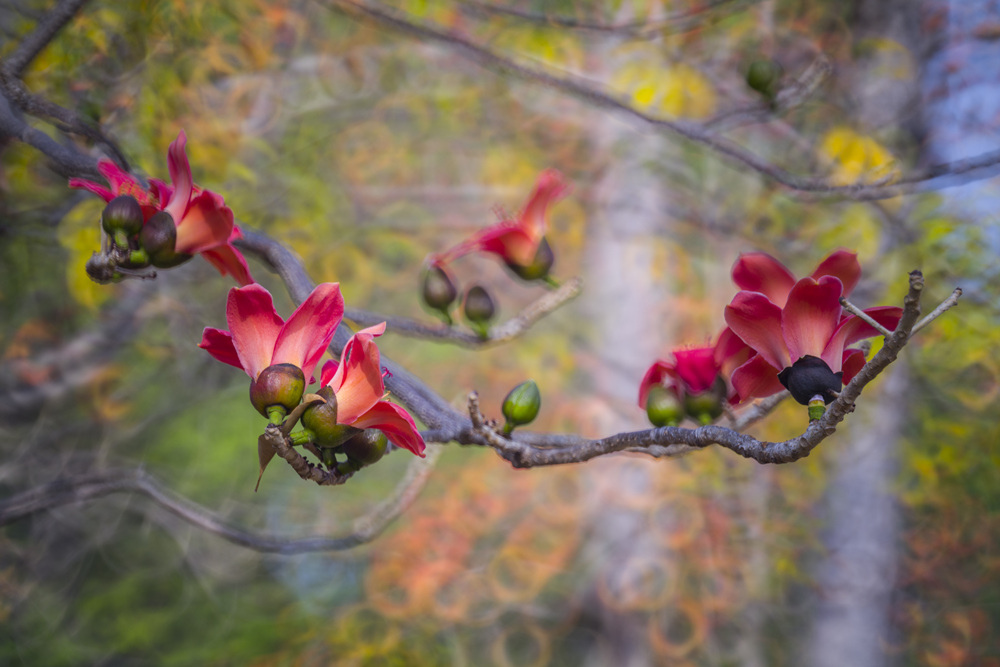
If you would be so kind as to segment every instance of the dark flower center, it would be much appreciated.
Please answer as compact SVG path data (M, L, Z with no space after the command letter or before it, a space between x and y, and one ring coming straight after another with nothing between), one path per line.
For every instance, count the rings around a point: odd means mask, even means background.
M834 373L827 363L820 358L810 355L806 355L794 362L792 366L784 369L778 375L778 379L789 391L794 399L801 404L807 405L813 397L820 396L826 404L831 403L838 395L842 387L842 372Z

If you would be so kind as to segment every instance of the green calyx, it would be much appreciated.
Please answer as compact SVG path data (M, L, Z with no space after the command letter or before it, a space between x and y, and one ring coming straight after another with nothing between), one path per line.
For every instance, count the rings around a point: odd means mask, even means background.
M502 412L506 420L503 431L505 435L509 435L515 427L531 423L537 416L540 410L541 400L540 394L537 384L532 380L527 380L513 388L505 398L502 405Z
M674 393L661 385L656 385L650 389L646 403L646 410L649 421L656 427L677 426L685 416L684 406Z
M826 410L826 402L822 396L816 395L807 403L808 415L811 422L822 418Z
M305 378L302 370L293 364L283 363L270 366L263 370L250 385L250 400L255 409L274 423L278 423L301 402L305 386ZM279 408L283 411L278 422L272 421L277 418L278 412L275 408Z
M347 457L348 461L363 467L376 463L385 455L388 445L388 440L384 433L377 429L367 429L343 443L341 450Z
M748 86L762 95L770 101L774 100L780 88L780 83L783 73L783 67L774 60L766 59L760 59L751 63L747 71L746 79Z
M554 263L554 254L546 238L543 237L534 257L531 262L525 265L517 264L505 259L505 264L515 275L524 280L544 280L548 275Z
M176 226L172 217L163 210L153 215L145 224L139 234L139 243L148 255L149 260L152 265L159 268L171 268L191 259L192 255L177 252L175 248L176 240Z
M422 291L422 297L427 306L447 314L448 310L457 298L458 292L457 288L446 271L441 266L429 266L424 275Z
M336 395L330 387L324 387L317 393L326 400L326 403L317 403L307 408L303 414L301 420L302 426L311 436L314 443L321 448L333 449L339 447L347 440L359 433L359 429L343 424L338 423L338 409Z
M703 424L708 424L714 421L723 414L727 391L726 383L721 377L717 377L712 387L702 392L695 394L686 394L684 398L684 411L690 417Z

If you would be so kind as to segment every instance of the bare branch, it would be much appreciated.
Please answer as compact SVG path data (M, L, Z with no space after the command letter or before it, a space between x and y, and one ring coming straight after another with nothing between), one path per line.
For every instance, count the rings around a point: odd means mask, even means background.
M50 43L55 36L76 14L89 0L63 0L50 11L38 23L33 32L11 51L7 58L7 67L14 76L20 77L34 58Z
M992 151L967 159L933 166L925 170L897 179L891 184L874 184L833 185L827 178L804 177L795 175L726 138L711 133L703 126L694 123L668 120L650 115L595 87L585 79L563 72L557 75L536 67L528 67L456 33L419 20L394 8L376 2L348 0L324 0L323 4L332 9L362 20L374 21L415 37L443 43L484 67L499 70L571 95L600 107L611 109L640 120L658 130L673 134L706 147L736 165L753 170L792 190L825 195L837 195L856 200L878 200L930 190L952 187L974 180L993 176L1000 167L1000 151ZM964 175L967 179L954 179Z
M238 545L260 552L288 555L312 552L342 551L370 542L380 535L391 523L410 507L427 481L441 449L431 448L426 459L414 458L391 496L354 521L350 532L337 537L318 536L297 538L261 533L232 525L206 508L179 496L163 486L144 470L113 469L102 472L64 477L14 496L0 503L0 526L8 525L32 515L67 505L74 505L117 493L132 493L144 495L155 503L192 525Z
M940 316L949 309L957 305L959 299L963 293L962 288L956 288L949 297L930 313L913 326L911 337Z
M876 321L861 309L850 302L844 297L840 297L840 303L843 308L852 314L866 322L884 336L891 335L891 331Z
M364 328L386 321L390 332L404 336L442 342L448 342L471 348L484 348L507 342L516 338L524 333L539 320L580 294L583 282L577 277L569 280L553 291L546 293L523 309L519 314L505 322L492 327L485 338L459 328L442 325L430 326L409 318L394 317L357 309L345 309L344 317Z

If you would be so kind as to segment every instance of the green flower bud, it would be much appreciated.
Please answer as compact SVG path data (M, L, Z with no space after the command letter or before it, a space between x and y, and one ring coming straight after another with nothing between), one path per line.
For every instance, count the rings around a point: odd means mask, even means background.
M679 425L684 416L684 408L681 402L674 393L661 385L657 385L651 388L648 395L646 405L647 417L652 424L658 427Z
M124 232L128 237L139 233L143 226L143 212L138 202L134 197L127 195L121 195L109 201L102 214L102 226L105 232L114 237L117 231Z
M307 408L301 418L302 425L310 434L314 442L321 448L330 449L339 447L348 439L359 433L359 429L343 424L338 424L338 407L335 393L328 385L316 392L328 402L324 403L316 403Z
M711 388L696 394L686 394L684 398L684 409L687 415L703 424L711 423L723 414L727 391L726 383L721 377L717 377Z
M441 266L429 266L424 275L422 294L424 302L431 308L446 312L458 296L458 289L448 274Z
M748 69L746 79L748 86L770 100L774 99L780 87L780 81L783 74L783 68L777 61L761 59L751 63Z
M179 253L175 250L176 238L176 226L172 217L163 210L153 215L144 225L139 235L140 246L147 251L151 265L160 268L170 268L191 259L192 255Z
M383 457L387 449L388 440L384 433L377 429L367 429L343 443L341 450L346 454L348 461L356 465L358 469L375 463Z
M546 238L543 237L534 257L532 261L526 265L519 265L505 259L505 264L515 275L524 280L534 280L545 279L548 275L554 263L554 254Z
M463 305L463 310L466 318L471 322L479 324L484 324L494 317L496 311L494 302L488 291L481 286L475 285L468 290L465 295Z
M503 433L509 435L515 427L531 423L538 415L541 403L540 393L536 383L532 380L528 380L514 387L503 401L502 412L506 420Z
M284 409L286 414L295 408L301 401L305 386L305 380L303 372L299 367L288 363L283 363L270 366L263 370L255 381L250 382L250 399L253 406L259 413L266 417L271 417L267 408L278 406Z

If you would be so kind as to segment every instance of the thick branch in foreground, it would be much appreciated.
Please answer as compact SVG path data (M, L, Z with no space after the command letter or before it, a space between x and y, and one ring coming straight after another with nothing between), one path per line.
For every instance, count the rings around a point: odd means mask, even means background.
M719 445L760 463L790 463L805 457L824 440L835 432L838 424L851 412L863 389L891 364L909 341L920 314L920 297L924 286L922 273L915 271L910 274L908 294L904 297L903 314L897 327L885 340L883 347L843 389L837 399L828 406L822 418L811 422L802 435L782 442L763 441L729 428L713 425L692 429L677 427L665 427L614 435L596 440L564 435L517 434L512 438L503 438L479 411L478 398L474 393L469 400L469 410L473 428L456 438L463 444L479 444L492 447L515 467L523 468L580 462L623 450L640 451L655 448L650 453L656 456L672 456L712 445ZM957 290L934 312L939 314L956 303L961 291Z
M372 541L411 505L427 481L441 448L430 448L425 459L414 458L393 493L367 513L355 520L349 532L335 537L318 536L295 538L258 532L233 525L207 509L168 490L144 470L112 469L96 473L66 476L12 497L0 503L0 526L11 524L35 514L68 505L75 505L118 493L130 493L146 496L154 503L196 527L235 544L260 552L288 555L311 552L326 552L347 550Z

